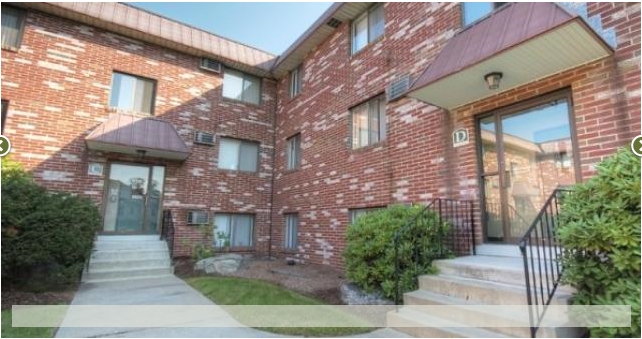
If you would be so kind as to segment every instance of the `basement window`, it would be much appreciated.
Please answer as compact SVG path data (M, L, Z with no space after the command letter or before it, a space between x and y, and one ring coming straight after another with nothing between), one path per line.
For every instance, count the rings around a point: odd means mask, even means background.
M253 243L254 216L250 214L216 214L214 220L214 246L219 247L223 247L227 246L234 247L252 247Z
M364 208L350 209L349 211L349 215L350 223L352 224L357 221L357 219L365 215L384 209L386 207L367 207L369 208Z
M298 244L298 226L299 222L298 218L298 214L294 213L284 215L285 219L284 249L296 249Z

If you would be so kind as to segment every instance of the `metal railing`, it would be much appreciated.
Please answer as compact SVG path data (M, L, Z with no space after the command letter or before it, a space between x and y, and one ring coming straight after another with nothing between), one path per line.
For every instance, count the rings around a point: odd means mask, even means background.
M172 211L168 209L163 210L162 218L161 235L161 239L166 241L167 243L170 255L170 259L173 259L174 239L174 226L173 222Z
M531 335L534 339L540 324L560 282L562 271L562 265L560 261L562 254L562 249L557 237L558 221L561 199L572 191L564 189L556 189L547 200L535 219L519 242L519 247L523 258L527 297L529 307L530 329Z
M434 231L438 239L438 248L426 248L422 246L412 246L408 254L413 264L419 267L426 267L435 259L444 258L453 255L475 255L473 205L473 201L461 201L450 199L442 199L438 198L429 203L425 208L396 231L394 235L395 267L394 275L395 287L395 304L399 305L401 293L401 248L403 239L413 235L408 233L417 231L417 225L428 230Z

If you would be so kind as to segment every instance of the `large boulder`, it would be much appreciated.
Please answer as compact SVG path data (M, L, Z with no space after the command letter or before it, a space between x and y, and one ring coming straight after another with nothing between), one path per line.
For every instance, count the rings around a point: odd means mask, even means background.
M218 255L198 261L194 266L194 270L204 270L208 274L216 273L219 274L226 274L236 272L240 266L243 260L243 256L238 254L221 254L223 255Z

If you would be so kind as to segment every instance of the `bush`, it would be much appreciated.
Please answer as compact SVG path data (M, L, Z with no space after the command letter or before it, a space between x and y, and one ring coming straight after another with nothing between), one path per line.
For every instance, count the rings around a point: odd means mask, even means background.
M423 206L410 206L396 205L361 217L347 229L347 244L344 254L347 278L369 293L381 291L386 298L393 298L395 294L395 255L394 238L395 232L423 210ZM447 230L445 225L438 227L438 215L429 211L402 233L399 255L400 265L400 284L402 292L410 291L417 288L417 277L422 274L434 273L430 262L442 253L441 242Z
M589 328L590 334L595 337L640 337L640 223L641 202L640 197L640 159L628 150L622 150L598 166L598 174L587 182L576 186L573 193L563 201L560 222L559 236L565 250L563 258L564 271L563 280L578 290L571 300L574 305L632 305L631 328Z
M94 236L100 225L100 215L94 203L88 199L75 196L67 193L49 192L35 183L29 174L21 169L19 165L9 159L2 159L2 216L1 220L2 240L2 278L30 289L46 289L59 287L78 281L84 264L91 251Z

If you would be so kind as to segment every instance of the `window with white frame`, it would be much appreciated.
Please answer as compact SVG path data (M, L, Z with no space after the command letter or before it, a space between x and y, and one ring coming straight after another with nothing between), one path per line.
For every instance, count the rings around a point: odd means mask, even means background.
M467 26L475 22L485 16L491 12L495 9L500 7L507 3L501 2L462 2L462 15L463 25Z
M254 216L249 214L221 214L217 213L214 218L214 227L213 232L214 246L219 247L252 247L253 243L254 221Z
M284 248L289 249L296 249L298 244L298 214L293 213L291 214L284 214L285 220Z
M290 89L289 87L290 97L292 98L299 94L301 92L302 84L302 71L301 73L302 68L303 67L299 66L298 67L291 71L290 74Z
M350 222L351 224L355 222L358 218L368 214L371 213L378 211L386 207L370 207L368 208L364 208L350 209L349 212L349 216Z
M26 15L25 11L23 10L8 6L3 4L1 10L1 38L2 48L17 49L20 47L24 28L24 23Z
M110 100L109 105L113 108L125 111L143 113L151 115L153 112L153 107L155 87L155 81L150 79L118 72L113 72Z
M219 145L218 168L223 169L251 172L258 172L259 146L259 142L223 137L220 140Z
M300 146L301 142L301 137L300 133L299 133L291 137L286 140L286 145L287 169L289 170L298 168L300 164L301 158L301 150Z
M227 68L224 70L223 89L223 97L259 105L260 101L261 81L260 78L232 69Z
M375 144L385 139L386 135L385 96L380 96L356 107L351 110L352 131L352 148L355 149L366 146Z
M377 4L364 13L355 20L352 25L352 53L354 54L370 43L374 41L384 34L384 30L385 26L383 4Z

